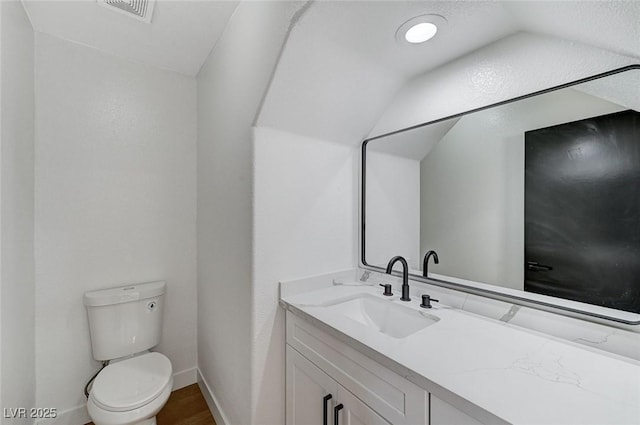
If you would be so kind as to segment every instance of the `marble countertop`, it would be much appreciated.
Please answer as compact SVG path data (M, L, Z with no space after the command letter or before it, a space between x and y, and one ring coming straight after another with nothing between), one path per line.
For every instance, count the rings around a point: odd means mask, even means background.
M401 302L397 293L390 297L382 297L382 288L355 283L327 287L281 296L281 305L298 316L315 319L345 339L357 342L353 347L428 390L435 386L451 392L472 404L509 423L518 424L640 424L640 364L636 361L612 354L585 349L570 342L436 303L427 313L440 318L438 322L402 339L394 338L341 315L332 314L323 306L335 300L366 294L419 311L424 311L415 297L411 302Z

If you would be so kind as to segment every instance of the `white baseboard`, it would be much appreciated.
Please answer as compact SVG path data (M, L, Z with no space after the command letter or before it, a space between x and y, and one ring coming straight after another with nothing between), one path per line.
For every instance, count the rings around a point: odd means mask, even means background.
M197 381L198 372L196 366L173 374L173 391L196 383Z
M91 419L84 404L80 406L58 412L57 418L51 419L43 419L36 422L36 425L83 425L92 421ZM175 373L173 376L173 391L198 382L198 369L195 367Z
M83 425L92 421L87 411L85 403L83 405L57 412L57 417L49 419L42 419L35 423L37 425Z
M219 403L215 397L209 386L203 377L200 371L198 369L197 376L197 380L199 387L212 414L217 425L228 425L229 423L228 419L220 407Z

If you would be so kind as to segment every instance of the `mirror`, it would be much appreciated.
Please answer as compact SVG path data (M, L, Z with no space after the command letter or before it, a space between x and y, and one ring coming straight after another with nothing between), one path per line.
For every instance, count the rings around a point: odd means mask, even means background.
M363 142L362 217L362 266L379 270L384 268L391 257L401 255L406 258L413 278L422 278L424 253L431 250L437 251L440 263L428 262L429 281L540 303L633 324L640 324L640 111L640 66L631 66L505 102L370 139Z

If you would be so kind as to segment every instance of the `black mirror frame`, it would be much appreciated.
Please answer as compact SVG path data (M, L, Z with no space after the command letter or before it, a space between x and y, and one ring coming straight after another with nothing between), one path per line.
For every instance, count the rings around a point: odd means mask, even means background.
M640 64L633 64L549 88L452 115L387 133L364 140L361 146L360 223L360 267L365 269L385 273L385 268L368 264L365 258L366 242L365 238L366 224L366 149L369 142L393 135L423 127L488 109L508 104L598 79L632 70L640 70ZM543 301L465 285L432 278L428 279L420 275L410 274L410 279L422 282L478 295L522 305L530 305L542 309L560 313L591 317L597 319L602 319L628 325L640 325L640 320L628 320ZM399 272L393 272L394 276Z

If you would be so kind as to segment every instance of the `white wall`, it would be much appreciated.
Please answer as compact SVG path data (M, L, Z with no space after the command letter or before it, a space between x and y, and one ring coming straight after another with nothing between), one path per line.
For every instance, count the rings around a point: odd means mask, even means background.
M37 405L72 411L58 422L72 425L85 422L83 387L99 365L92 357L86 313L81 299L84 291L161 279L167 281L166 307L162 343L156 348L170 358L175 373L188 372L177 376L179 384L195 382L196 346L196 87L195 79L131 62L42 34L36 34L35 77L36 111L35 185L36 339Z
M216 419L231 424L252 424L266 419L256 414L253 402L251 358L255 348L252 333L252 271L253 255L252 242L253 212L252 129L291 22L303 2L241 2L198 76L198 357L199 369L211 395Z
M34 153L34 98L33 79L34 47L33 32L21 3L16 1L1 1L0 6L0 84L1 102L0 106L1 176L0 220L1 224L0 257L1 282L0 289L0 336L0 377L0 406L4 408L34 407L35 403L35 382L34 271L33 239L34 235L34 179L33 175ZM3 418L2 423L32 423L30 419L15 420Z
M278 282L327 272L352 268L357 264L357 204L358 182L357 167L360 151L356 148L266 128L256 128L254 135L255 158L253 227L254 241L253 251L254 265L252 306L253 310L252 360L255 415L253 424L284 424L285 350L284 312L278 305Z
M422 250L435 249L439 255L440 263L429 268L433 273L523 290L524 279L524 135L526 131L619 111L625 108L572 89L566 89L495 108L489 109L462 117L421 162L420 184L421 198L421 225L420 229Z
M393 256L402 255L407 261L410 268L414 270L421 270L420 231L420 161L375 151L376 140L369 144L367 149L366 190L366 259L368 264L384 267ZM399 270L398 264L395 269Z

